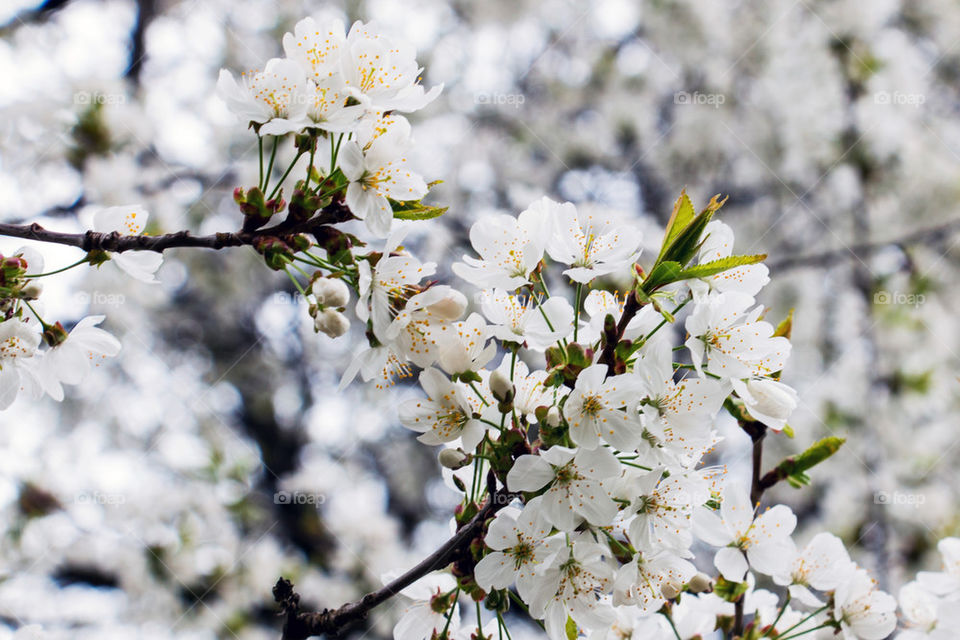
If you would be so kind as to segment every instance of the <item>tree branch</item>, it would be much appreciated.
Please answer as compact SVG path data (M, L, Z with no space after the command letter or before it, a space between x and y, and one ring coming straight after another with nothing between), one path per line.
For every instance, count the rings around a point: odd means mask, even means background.
M766 264L773 272L806 267L826 267L843 262L851 258L863 258L888 247L921 244L943 240L956 232L960 231L960 219L956 219L934 226L909 233L899 238L878 242L867 242L856 244L846 247L803 256L802 255L786 256L779 259L766 260Z
M211 235L195 236L187 230L154 236L140 235L124 235L116 232L108 233L89 231L81 233L68 233L49 230L36 223L25 225L0 223L0 236L10 237L76 247L88 252L99 250L117 253L128 251L144 251L163 252L169 249L186 247L203 248L218 250L228 247L251 245L259 238L314 232L324 225L344 221L350 217L349 211L335 202L321 211L319 215L305 222L299 223L282 222L278 224L253 231L220 232Z
M348 603L335 610L326 609L321 612L301 612L299 606L300 596L295 592L291 582L281 577L273 589L275 599L286 615L282 636L282 640L304 640L313 635L328 634L335 637L352 624L364 619L370 611L429 573L443 568L455 560L461 553L466 552L473 541L481 531L486 521L510 502L514 494L493 489L490 497L477 514L452 537L421 562L379 590L368 593L356 602ZM495 482L492 474L488 476L488 486L492 487Z

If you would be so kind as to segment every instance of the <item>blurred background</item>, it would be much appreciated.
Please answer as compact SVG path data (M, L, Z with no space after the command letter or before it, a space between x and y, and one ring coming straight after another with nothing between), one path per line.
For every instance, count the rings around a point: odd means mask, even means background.
M822 529L839 534L885 588L896 590L918 567L937 568L936 539L960 533L958 418L960 202L960 7L952 0L650 0L543 0L313 2L304 0L4 0L0 9L0 219L77 232L89 227L92 206L143 203L151 213L150 231L227 232L240 224L231 189L257 180L256 140L214 95L218 69L253 70L281 52L281 35L306 15L372 20L417 46L426 85L445 84L441 98L414 117L415 165L428 180L443 180L430 197L451 211L411 242L419 254L446 267L464 253L469 225L490 212L517 213L541 195L604 207L627 217L654 253L674 199L683 186L701 206L714 193L730 194L722 216L737 232L739 253L769 252L773 282L759 296L774 322L794 308L794 353L783 378L801 394L792 439L770 438L768 465L829 434L849 440L801 491L782 486L769 496L801 514L800 542ZM66 322L102 312L124 351L63 402L20 400L0 418L0 638L29 623L72 638L275 638L279 627L269 591L280 574L293 579L308 605L334 607L380 585L382 573L411 566L447 537L456 494L445 485L431 448L420 445L395 420L395 406L416 391L402 384L386 396L357 384L339 394L335 387L360 335L335 341L316 334L284 275L269 271L252 250L167 252L158 285L141 285L113 268L75 270L46 282L48 314ZM723 441L712 457L737 474L747 470L747 437L721 418ZM405 601L401 597L379 609L355 637L386 638ZM80 256L75 249L44 247L48 268L70 264ZM22 243L0 239L0 253L12 253Z

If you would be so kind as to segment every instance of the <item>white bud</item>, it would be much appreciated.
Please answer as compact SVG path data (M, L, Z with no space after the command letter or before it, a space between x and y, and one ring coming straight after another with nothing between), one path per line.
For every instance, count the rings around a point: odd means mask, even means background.
M673 600L681 593L682 585L675 582L664 582L661 587L661 595L668 600Z
M497 369L490 374L489 381L489 386L495 398L499 401L505 401L511 398L514 392L514 388L513 384L510 380L504 373Z
M548 410L546 417L546 421L549 426L554 428L559 426L561 421L561 417L559 409L555 406L551 406Z
M332 338L336 338L346 333L349 329L350 323L346 316L339 312L331 308L326 308L318 313L315 318L315 331L324 333Z
M712 582L709 576L701 572L695 575L688 583L689 590L693 593L701 593L709 591L712 589Z
M797 405L797 396L795 391L786 385L772 380L760 379L747 381L746 387L754 402L747 408L755 408L757 412L778 420L787 420Z
M466 297L458 291L450 289L449 293L443 298L427 307L427 311L441 321L456 321L462 316L466 309L467 303Z
M30 281L21 291L24 297L31 300L39 298L43 290L43 286L40 282Z
M463 467L468 460L468 456L463 452L456 449L442 449L438 455L438 460L441 465L449 469L455 470Z
M312 284L312 291L317 300L318 304L328 307L342 307L346 306L349 300L349 290L346 284L341 280L329 278L319 278Z

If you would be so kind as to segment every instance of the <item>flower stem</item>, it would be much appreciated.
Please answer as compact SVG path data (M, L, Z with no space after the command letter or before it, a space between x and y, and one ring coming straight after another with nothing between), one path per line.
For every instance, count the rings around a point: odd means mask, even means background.
M68 270L85 263L88 262L88 259L85 255L85 257L74 263L64 267L56 270L38 274L27 274L23 277L30 278L36 278L43 277L60 273Z

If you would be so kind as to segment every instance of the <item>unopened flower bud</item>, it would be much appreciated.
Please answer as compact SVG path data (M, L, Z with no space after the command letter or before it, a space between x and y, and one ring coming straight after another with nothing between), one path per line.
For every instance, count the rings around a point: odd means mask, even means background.
M68 334L60 322L56 322L54 325L50 325L45 328L42 334L43 341L50 347L55 347L61 344L68 338Z
M454 449L442 449L438 455L438 461L442 466L453 470L460 469L471 461L469 456L460 450Z
M451 289L448 295L437 302L427 307L427 311L441 321L455 321L462 317L467 305L467 300L465 296L458 291Z
M688 586L690 592L695 593L701 593L710 591L712 588L712 582L708 575L701 572L697 574L689 581Z
M780 420L788 419L798 403L796 394L790 387L773 380L760 379L758 380L750 380L746 383L746 387L753 400L756 411L764 415Z
M674 600L681 592L682 586L674 582L665 582L661 587L661 595L668 600Z
M338 279L326 278L319 278L312 284L312 291L317 300L317 303L325 307L345 307L349 300L349 290L346 284L342 281Z
M561 417L560 412L558 408L554 406L549 408L546 417L546 421L549 426L555 428L559 426L561 422Z
M336 338L343 335L349 330L350 322L343 314L331 308L326 308L318 313L315 318L315 331L323 333L332 338Z
M515 392L513 383L503 372L498 369L490 373L489 382L489 386L495 398L501 402L507 402L512 400Z
M33 300L39 298L43 290L43 286L40 282L30 281L21 289L21 294L23 298Z

